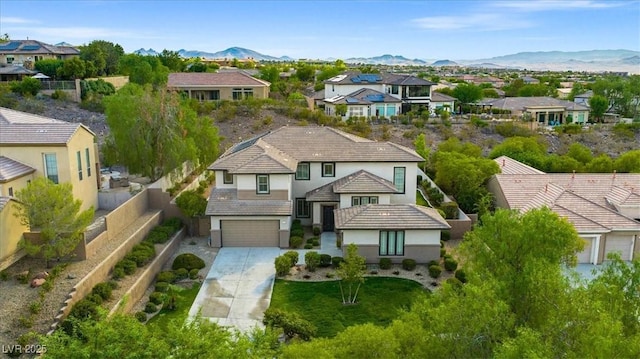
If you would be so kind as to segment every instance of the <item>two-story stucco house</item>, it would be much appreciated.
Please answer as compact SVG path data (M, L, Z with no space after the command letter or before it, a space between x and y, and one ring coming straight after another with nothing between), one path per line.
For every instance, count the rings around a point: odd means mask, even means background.
M376 116L390 117L410 111L413 105L429 110L431 99L431 88L435 83L411 75L391 74L365 74L348 72L329 79L324 82L325 88L324 92L325 112L329 115L336 115L335 104L342 103L347 104L347 112L344 117L357 116L371 117ZM365 99L360 96L362 89L370 90Z
M82 200L82 210L98 206L98 192L99 174L98 157L94 140L95 134L82 124L62 121L0 107L0 269L14 262L18 242L25 229L12 214L15 194L20 190L26 187L31 180L37 177L46 177L56 183L71 183L73 187L73 194L75 198Z
M213 246L261 246L288 247L291 222L296 218L304 225L318 227L325 231L336 231L345 245L356 243L369 262L377 262L380 257L389 257L397 261L410 258L423 262L439 257L440 232L450 228L444 219L433 209L415 205L418 163L423 159L412 150L390 142L377 142L349 134L333 128L310 127L284 127L237 144L224 153L209 169L216 172L216 184L211 193L206 212L211 218L211 240Z
M32 70L35 62L47 59L54 59L65 60L70 58L79 56L79 50L71 46L59 46L47 44L36 40L8 40L10 41L0 42L0 65L19 65Z

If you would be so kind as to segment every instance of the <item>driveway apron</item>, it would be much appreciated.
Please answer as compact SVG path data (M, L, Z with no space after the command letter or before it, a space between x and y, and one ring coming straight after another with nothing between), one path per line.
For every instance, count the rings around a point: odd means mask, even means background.
M242 331L250 331L254 326L263 327L262 321L265 309L269 308L275 276L274 260L280 253L280 249L271 247L267 248L225 247L220 249L209 272L206 277L198 294L189 312L189 317L194 317L200 312L202 319L208 319L224 326L232 326Z

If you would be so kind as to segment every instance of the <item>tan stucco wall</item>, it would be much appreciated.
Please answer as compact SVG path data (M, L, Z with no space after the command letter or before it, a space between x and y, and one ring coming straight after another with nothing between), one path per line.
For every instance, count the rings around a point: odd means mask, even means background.
M427 263L432 260L438 260L440 255L440 245L405 245L405 256L379 256L379 245L358 245L358 254L365 257L368 264L378 264L381 258L390 258L392 262L397 264L401 263L403 259L414 259L418 263ZM347 256L346 250L347 246L343 244L343 255Z
M216 90L220 91L220 100L233 100L233 88L249 88L253 89L253 98L260 99L265 99L269 97L269 86L236 86L222 87L208 86L194 87L187 86L183 87L175 87L176 90L189 92L192 91L207 91Z
M19 219L13 215L17 212L14 206L18 203L14 200L10 200L0 212L0 270L7 267L13 263L12 257L18 249L18 244L24 232L28 230L28 227L21 224Z
M13 193L13 196L15 196L17 191L26 187L29 181L33 180L36 176L32 173L33 174L26 175L4 183L0 183L0 196L4 196L6 197L10 196L9 189L12 189Z
M97 157L95 151L95 147L93 142L94 136L84 128L80 128L66 146L3 146L0 150L0 155L22 162L36 169L33 175L36 177L42 177L45 175L44 166L44 153L55 153L57 158L58 174L60 183L71 183L73 187L73 194L75 198L82 200L82 211L92 206L98 208L98 197L97 178L99 174L96 171L95 165ZM83 169L83 180L79 180L79 174L76 155L77 151L81 152L82 165ZM85 148L89 149L91 161L91 176L87 176L87 166L85 154Z

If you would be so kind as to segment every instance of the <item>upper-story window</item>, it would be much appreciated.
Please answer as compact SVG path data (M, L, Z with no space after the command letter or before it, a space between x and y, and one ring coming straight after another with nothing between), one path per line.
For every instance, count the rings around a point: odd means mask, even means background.
M226 184L233 184L233 174L230 173L226 170L224 170L223 173L223 183Z
M310 163L308 162L300 162L298 164L295 176L296 181L297 180L309 180L310 178Z
M392 85L391 88L391 93L393 94L397 94L395 95L399 94L399 86L397 85Z
M87 177L91 177L91 168L90 153L89 148L86 148L85 151L86 162L87 168Z
M408 91L409 98L410 97L429 97L430 95L430 87L428 86L409 86Z
M322 177L335 177L335 163L333 162L326 162L322 163Z
M364 205L371 204L378 204L378 196L353 196L351 197L352 201L352 206Z
M82 180L83 178L83 172L82 165L81 152L79 151L77 151L77 158L78 174L79 180Z
M12 64L14 61L15 60L13 56L6 56L6 60L7 64Z
M393 182L397 190L401 193L405 193L405 182L406 168L404 167L394 167L394 173Z
M268 175L256 175L256 193L259 194L270 194L269 177Z
M45 176L52 181L57 184L59 183L59 178L57 164L57 158L55 153L43 154L44 158L44 162Z

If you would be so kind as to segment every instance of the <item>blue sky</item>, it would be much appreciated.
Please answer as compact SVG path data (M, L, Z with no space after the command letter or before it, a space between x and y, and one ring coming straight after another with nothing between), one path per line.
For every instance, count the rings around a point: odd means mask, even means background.
M8 33L14 39L34 39L49 43L68 42L78 46L99 39L118 43L128 52L143 48L178 50L182 49L215 52L234 46L248 48L268 55L298 58L334 58L367 57L390 54L423 59L478 59L527 51L573 51L599 49L627 49L640 51L640 1L535 1L531 0L517 1L287 1L115 1L35 1L1 0L0 5L0 34Z

